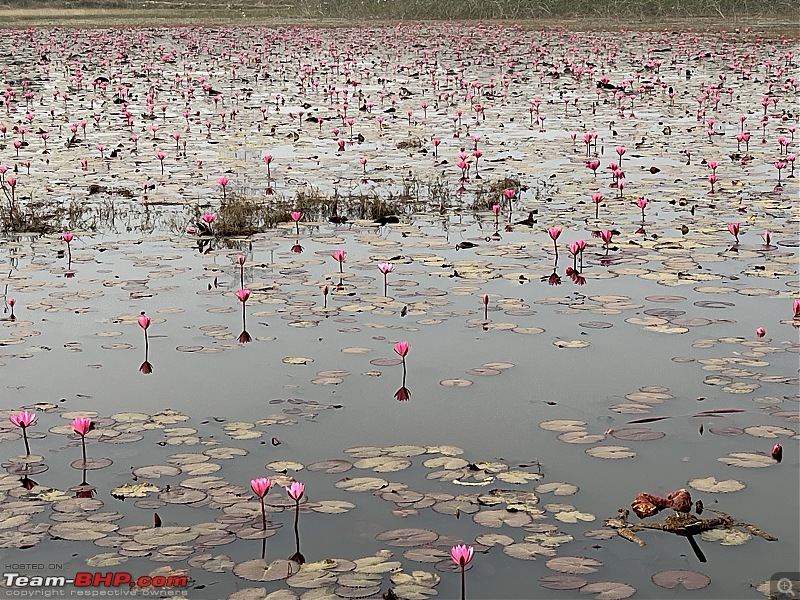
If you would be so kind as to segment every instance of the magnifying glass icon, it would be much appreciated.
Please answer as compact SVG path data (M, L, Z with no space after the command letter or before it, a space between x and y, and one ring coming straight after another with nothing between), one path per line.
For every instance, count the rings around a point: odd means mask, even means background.
M798 596L793 589L793 585L792 581L788 578L782 578L777 581L776 588L778 592L792 598L796 598Z

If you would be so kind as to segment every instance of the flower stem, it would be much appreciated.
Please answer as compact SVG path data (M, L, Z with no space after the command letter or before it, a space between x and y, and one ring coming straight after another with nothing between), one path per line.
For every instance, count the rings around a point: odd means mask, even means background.
M294 528L296 544L296 549L299 554L299 500L296 500L296 508L295 515Z
M262 497L260 498L262 517L262 528L265 532L266 528L266 516L265 511L264 498Z
M465 567L463 564L461 567L461 600L465 600L466 596L465 595Z
M22 428L24 443L25 443L26 453L27 456L30 456L29 444L26 431L26 427Z

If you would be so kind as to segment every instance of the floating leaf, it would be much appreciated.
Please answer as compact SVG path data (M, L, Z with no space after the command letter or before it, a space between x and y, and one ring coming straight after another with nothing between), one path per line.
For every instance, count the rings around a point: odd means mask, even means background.
M557 496L568 496L577 493L579 490L578 486L571 484L559 482L550 482L536 486L536 492L541 494L546 493L552 493Z
M550 569L561 573L576 574L587 574L596 572L603 563L598 560L586 557L570 556L562 556L547 561L546 566Z
M784 436L791 437L797 435L795 431L790 429L778 426L762 425L758 426L752 426L744 428L744 432L752 436L770 439L776 438L779 436Z
M281 360L284 364L299 365L305 365L314 362L314 358L300 357L285 357Z
M353 492L370 492L378 490L388 485L387 481L383 479L372 477L361 477L357 478L345 478L338 481L335 485L336 488Z
M342 459L321 461L307 465L306 469L310 471L323 471L328 474L343 473L353 468L353 464L349 461Z
M587 425L585 421L567 420L553 420L549 421L544 421L539 423L539 427L548 431L569 432L583 431Z
M371 469L376 472L383 473L400 471L406 469L413 464L410 460L400 458L382 457L360 459L354 463L354 468L365 469Z
M695 590L705 588L711 583L711 579L703 573L695 571L679 569L667 570L654 573L651 577L652 582L659 587L670 589L680 586L687 590Z
M717 481L713 475L706 478L693 479L688 481L689 486L700 491L711 493L724 493L740 491L746 487L742 482L732 479L721 481Z
M589 522L593 521L597 518L590 513L582 512L575 510L558 512L554 516L555 519L566 523L576 523L580 520L581 521Z
M536 560L536 556L555 556L556 550L552 548L543 546L539 544L530 542L523 542L519 543L514 543L504 546L503 552L509 556L522 560Z
M737 529L715 529L702 532L700 536L702 540L709 542L718 542L722 545L727 546L736 546L741 545L752 539L752 535L748 532Z
M614 429L611 434L614 438L629 441L650 441L663 438L666 434L662 432L654 431L648 428L625 427L627 428Z
M129 558L115 553L103 553L92 556L86 559L86 564L91 567L99 567L101 568L119 565L129 560Z
M636 593L636 589L628 584L617 582L599 582L588 584L579 589L581 594L593 594L597 600L623 600L632 596Z
M355 508L357 506L349 502L337 500L323 500L310 505L309 508L315 512L323 514L339 514L346 513Z
M149 479L157 479L163 476L167 477L170 476L176 476L181 474L181 469L177 467L169 465L150 465L152 466L139 467L133 470L133 474L137 477Z
M761 468L773 466L778 463L769 455L744 452L731 453L727 456L719 458L718 461L722 462L730 466L734 466L748 468Z
M234 574L243 579L254 581L274 581L286 579L298 570L298 565L292 561L284 560L278 560L268 563L262 559L254 559L237 564L233 570Z
M132 483L128 482L111 490L111 495L118 498L143 498L149 493L158 492L160 488L148 482L144 482Z
M574 349L585 348L590 346L590 342L583 340L564 340L558 339L553 341L553 345L559 348L565 348Z
M531 517L526 512L511 512L504 510L490 510L478 512L473 516L473 520L478 524L485 527L498 528L505 524L511 527L522 527L530 523Z
M496 545L507 546L514 543L514 539L511 537L503 534L491 533L483 534L476 537L476 543L489 547Z
M573 590L578 589L587 584L587 581L583 578L572 575L552 575L540 577L538 580L540 586L546 589L563 590Z
M620 459L631 458L637 455L628 448L623 446L596 446L586 450L586 454L597 458L614 459Z
M112 523L106 523L102 522L89 524L87 521L75 521L71 522L59 523L51 527L49 531L50 536L54 538L76 541L85 541L96 540L104 537L117 530L118 526Z
M431 530L411 528L405 528L403 529L397 529L383 532L377 535L376 539L393 546L404 547L415 547L433 543L439 538L439 534Z

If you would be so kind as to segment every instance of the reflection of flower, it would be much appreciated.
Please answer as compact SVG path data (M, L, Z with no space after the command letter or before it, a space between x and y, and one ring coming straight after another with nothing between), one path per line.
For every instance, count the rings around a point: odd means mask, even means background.
M252 338L250 334L245 330L240 333L240 334L238 338L237 338L239 343L244 344L248 343L252 341Z
M148 361L144 361L140 366L139 371L142 373L146 375L150 374L153 372L153 368L150 362Z
M409 389L404 386L400 388L395 392L395 398L399 401L407 401L411 398L411 393Z
M304 249L299 243L292 246L291 251L293 253L298 253L296 254L303 253Z

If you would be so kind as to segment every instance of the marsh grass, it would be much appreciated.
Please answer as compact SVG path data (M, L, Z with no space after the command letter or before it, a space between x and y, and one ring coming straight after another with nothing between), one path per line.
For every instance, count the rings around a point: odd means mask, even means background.
M390 216L409 217L417 212L452 208L451 193L446 181L440 178L425 182L412 177L402 179L399 185L383 187L365 191L355 185L345 190L335 189L327 193L314 186L308 185L298 187L292 199L279 194L265 197L242 187L229 192L226 201L219 206L213 228L214 235L221 237L246 236L266 231L283 223L292 222L291 211L303 212L303 223L323 222L343 217L350 221L360 220L374 221ZM168 228L174 232L185 231L186 225L199 224L203 212L214 212L209 205L185 207L185 219L175 218L169 219Z
M50 201L37 200L32 196L17 197L12 204L10 196L6 193L5 204L0 212L0 226L4 234L21 233L19 232L46 234L67 230L95 231L101 222L107 222L109 218L113 220L113 214L110 214L108 208L101 205L90 205L74 199L64 203L54 203Z

